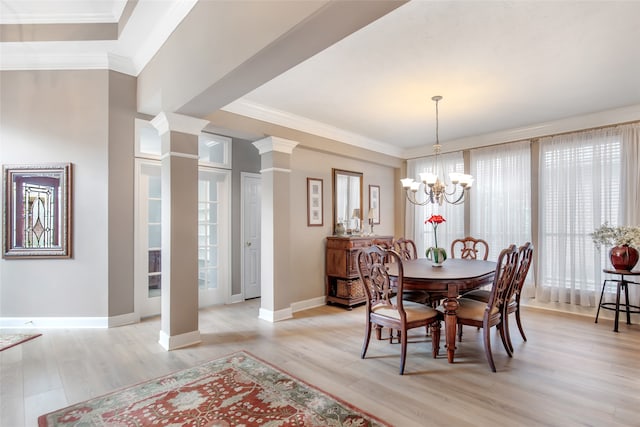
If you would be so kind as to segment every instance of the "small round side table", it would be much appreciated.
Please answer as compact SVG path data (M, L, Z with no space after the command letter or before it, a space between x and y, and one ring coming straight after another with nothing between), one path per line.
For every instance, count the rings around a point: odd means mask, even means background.
M625 294L625 298L623 306L626 313L626 323L631 324L630 314L635 313L640 313L640 306L630 305L628 286L630 284L640 285L640 283L626 279L627 276L632 276L640 277L640 271L634 271L610 269L603 269L604 273L615 275L619 275L621 279L606 279L604 280L598 308L595 320L597 324L600 308L615 311L614 332L618 332L620 305L620 295L623 290ZM603 302L604 291L608 282L616 283L617 287L616 292L616 302Z

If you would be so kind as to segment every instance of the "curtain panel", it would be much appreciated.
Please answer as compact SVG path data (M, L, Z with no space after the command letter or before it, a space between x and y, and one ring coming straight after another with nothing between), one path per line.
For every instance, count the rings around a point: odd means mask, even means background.
M640 159L640 149L639 124L634 124L549 137L540 139L539 226L538 271L539 285L535 296L542 302L557 302L596 307L604 278L603 268L611 268L608 258L608 248L598 249L589 235L604 222L614 225L639 225L638 211L640 197L638 163ZM638 304L639 291L630 286L632 304ZM609 292L605 295L609 301L613 295Z
M513 243L518 247L531 240L531 153L529 140L472 150L470 154L470 170L475 179L473 191L470 200L470 234L474 237L486 240L490 248L488 260L497 260L500 251Z

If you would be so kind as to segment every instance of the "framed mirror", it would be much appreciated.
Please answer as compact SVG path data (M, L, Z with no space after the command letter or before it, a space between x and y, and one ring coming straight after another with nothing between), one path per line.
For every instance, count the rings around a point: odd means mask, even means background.
M363 174L359 172L348 171L332 168L333 176L333 226L334 234L342 234L337 231L342 231L338 224L341 224L344 228L344 232L348 234L358 234L362 228L363 202Z
M72 168L70 163L62 164L28 165L4 165L3 170L4 204L4 239L3 258L69 258L71 254L71 188Z

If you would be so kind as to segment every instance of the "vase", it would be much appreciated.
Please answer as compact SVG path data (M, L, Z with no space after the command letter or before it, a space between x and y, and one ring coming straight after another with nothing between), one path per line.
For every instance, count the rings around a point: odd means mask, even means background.
M610 250L609 255L611 263L616 270L623 270L628 271L632 270L638 261L639 257L639 253L637 249L634 248L627 245L623 245L621 246L615 246Z
M441 267L447 258L446 252L444 248L434 247L428 247L425 253L427 259L431 260L433 267Z

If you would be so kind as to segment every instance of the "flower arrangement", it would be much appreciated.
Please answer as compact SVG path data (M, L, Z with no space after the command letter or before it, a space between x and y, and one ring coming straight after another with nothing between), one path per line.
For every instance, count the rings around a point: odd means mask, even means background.
M426 257L431 260L434 267L438 267L442 265L447 258L446 250L438 247L437 238L437 229L440 224L446 221L441 215L433 215L425 221L425 224L429 223L433 226L434 232L435 246L427 248L425 253Z
M594 244L601 246L625 246L625 245L638 248L640 247L640 227L626 226L620 226L614 227L605 222L605 223L598 228L591 234Z
M425 219L425 224L430 223L432 226L434 230L435 247L438 247L437 240L437 229L438 225L447 221L440 215L432 215L431 217L426 220Z

